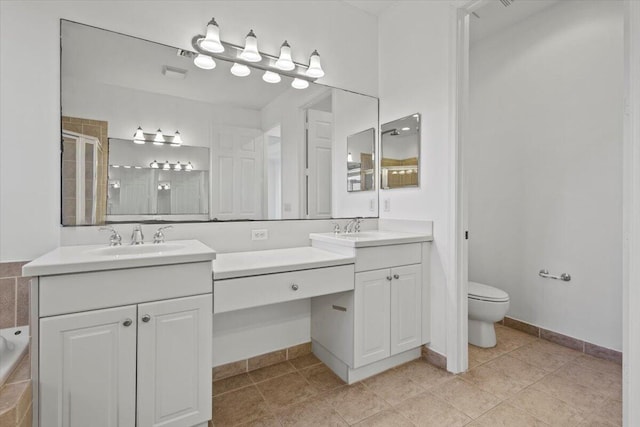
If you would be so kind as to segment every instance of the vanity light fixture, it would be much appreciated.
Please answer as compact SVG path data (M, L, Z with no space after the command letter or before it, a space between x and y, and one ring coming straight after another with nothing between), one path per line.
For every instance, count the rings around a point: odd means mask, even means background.
M184 170L188 172L192 171L193 170L193 166L190 161L189 161L187 165L184 166Z
M306 80L296 78L292 81L291 85L293 88L298 89L305 89L309 86L309 82Z
M165 170L170 170L171 168L171 166L167 159L164 164L162 169Z
M240 57L246 61L251 62L260 62L262 59L257 47L257 38L252 28L245 38L245 45L244 49L240 55Z
M140 126L139 126L134 135L133 142L137 144L144 144L147 142L151 142L155 145L170 145L176 147L183 145L183 141L181 137L180 132L176 130L175 134L171 135L164 135L160 128L154 133L148 133L144 132Z
M408 127L404 127L400 130L404 131L408 131L411 129Z
M119 168L121 166L117 165L111 165L111 167L115 168Z
M179 161L173 166L173 168L175 171L179 171L182 170L182 167Z
M325 74L321 66L320 57L318 51L314 50L310 57L310 62L309 67L306 72L306 75L312 78L322 78Z
M157 131L154 139L153 142L155 145L161 145L165 143L166 142L163 134L162 133L161 129L158 129Z
M159 164L155 159L154 161L150 163L150 168L157 169L159 168Z
M282 45L281 44L280 54L275 64L278 69L286 71L290 71L295 69L295 65L292 59L291 48L286 39Z
M219 34L220 30L215 18L211 18L207 26L206 33L205 37L200 43L201 48L209 52L214 53L219 53L224 52L225 49L220 40L220 36Z
M282 80L281 79L280 75L274 72L270 71L265 71L265 72L262 78L265 82L272 83L278 83Z
M178 130L175 131L174 137L171 143L171 146L176 147L180 146L182 143L181 135L180 134Z
M353 160L352 154L350 151L348 154L348 159L347 157L348 162L352 162Z
M202 54L198 54L194 59L194 64L198 67L202 69L209 70L214 69L216 66L214 59L210 56Z
M137 144L145 144L146 141L145 138L142 128L139 126L136 131L134 135L134 139L133 142Z
M234 75L240 77L245 77L249 75L251 71L248 66L244 65L245 64L234 63L234 64L231 68L230 72Z
M127 169L130 169L132 167L129 165L124 165L123 167Z

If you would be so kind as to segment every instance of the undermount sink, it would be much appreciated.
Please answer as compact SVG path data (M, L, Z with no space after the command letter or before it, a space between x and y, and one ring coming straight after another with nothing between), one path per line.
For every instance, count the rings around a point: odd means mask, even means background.
M151 244L147 245L138 245L116 246L93 249L86 252L94 255L107 256L146 255L152 255L156 254L158 255L183 249L186 246L178 244Z

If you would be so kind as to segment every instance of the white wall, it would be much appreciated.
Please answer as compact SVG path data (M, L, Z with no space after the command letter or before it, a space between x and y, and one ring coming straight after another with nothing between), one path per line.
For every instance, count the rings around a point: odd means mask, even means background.
M60 135L59 52L59 19L64 18L178 47L189 49L192 36L203 31L209 18L214 15L220 24L226 41L242 45L247 30L253 28L260 37L261 50L276 54L284 38L293 45L294 61L306 62L311 51L317 48L322 55L323 65L327 74L320 82L373 95L377 95L377 27L376 18L341 2L310 1L300 2L274 1L164 1L160 3L141 1L116 2L104 1L1 1L0 6L0 128L0 261L30 260L54 248L60 243L59 139ZM242 224L247 235L250 226Z
M621 238L622 202L623 2L563 2L472 45L470 69L470 128L468 148L470 251L469 279L504 288L511 296L509 316L618 351L622 349L622 242ZM568 283L540 278L537 273L543 267L556 274L571 273L573 279Z
M380 190L380 218L385 218L430 220L434 221L434 238L431 262L431 290L432 340L429 347L446 356L446 318L447 306L455 292L445 275L450 265L449 247L450 201L450 145L452 141L449 125L450 109L452 105L450 87L455 76L455 70L450 69L451 44L455 35L455 11L453 2L446 1L430 2L400 1L384 10L379 18L379 74L380 120L382 124L416 113L422 113L421 134L420 188L408 189ZM385 200L390 201L390 211L384 211Z

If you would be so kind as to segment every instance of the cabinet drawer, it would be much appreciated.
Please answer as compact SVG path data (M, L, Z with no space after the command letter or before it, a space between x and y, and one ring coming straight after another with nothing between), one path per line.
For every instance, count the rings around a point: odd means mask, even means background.
M381 269L404 265L417 264L422 262L421 253L421 243L409 243L411 244L390 245L374 247L357 248L356 255L355 271L357 272Z
M218 313L306 298L350 290L354 290L354 265L344 265L340 266L272 274L232 279L218 280L214 282L214 313Z

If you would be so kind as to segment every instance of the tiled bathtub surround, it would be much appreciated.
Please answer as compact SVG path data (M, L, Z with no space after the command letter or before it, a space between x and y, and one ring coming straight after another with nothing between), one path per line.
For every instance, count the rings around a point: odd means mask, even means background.
M0 329L29 325L29 277L22 277L22 266L27 262L6 262L0 264Z
M313 426L320 425L343 426L451 426L484 427L507 426L596 426L609 427L622 425L621 367L616 363L599 359L498 324L498 345L490 350L469 346L470 370L464 374L454 375L434 367L424 360L415 360L352 385L345 385L312 354L213 382L213 423L216 427L235 426Z
M27 354L22 360L4 385L0 385L0 427L31 427L32 423L32 393L30 369L30 359Z

